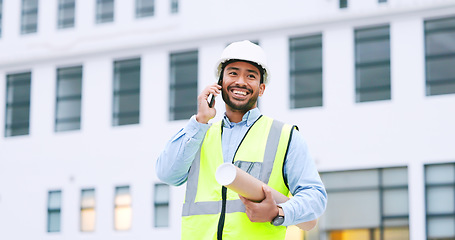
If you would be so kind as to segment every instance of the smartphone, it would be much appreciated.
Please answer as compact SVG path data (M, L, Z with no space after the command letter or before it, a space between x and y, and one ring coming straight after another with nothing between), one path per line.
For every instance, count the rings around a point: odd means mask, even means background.
M214 105L215 100L214 102L215 96L213 94L209 94L208 98L207 99L208 104L211 109ZM222 83L222 78L220 75L220 78L218 82L218 86L219 84L221 87Z

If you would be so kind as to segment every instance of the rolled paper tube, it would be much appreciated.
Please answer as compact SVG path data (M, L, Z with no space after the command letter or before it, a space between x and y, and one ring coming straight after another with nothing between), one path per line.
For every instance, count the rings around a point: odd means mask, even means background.
M219 184L224 186L234 191L240 195L250 200L259 202L263 200L265 197L262 187L265 183L262 182L236 166L230 163L223 163L217 168L215 175L216 180ZM281 193L272 188L272 195L276 203L283 203L289 200L289 198ZM316 220L311 221L297 224L296 226L302 229L307 231L314 227Z

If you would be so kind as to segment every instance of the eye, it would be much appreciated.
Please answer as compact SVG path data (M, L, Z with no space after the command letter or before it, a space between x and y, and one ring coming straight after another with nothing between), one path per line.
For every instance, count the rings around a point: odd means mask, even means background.
M249 73L248 78L252 79L256 79L256 76L252 74L250 74Z
M227 74L234 76L238 75L237 74L236 72L230 72Z

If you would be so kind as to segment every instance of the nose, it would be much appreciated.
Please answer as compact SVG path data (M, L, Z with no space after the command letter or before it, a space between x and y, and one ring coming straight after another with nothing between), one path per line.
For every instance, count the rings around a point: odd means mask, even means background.
M242 75L241 75L237 78L236 83L243 85L246 84L246 77Z

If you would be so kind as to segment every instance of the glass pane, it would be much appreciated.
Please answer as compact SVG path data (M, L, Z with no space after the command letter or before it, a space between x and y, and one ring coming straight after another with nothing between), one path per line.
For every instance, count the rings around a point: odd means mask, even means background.
M72 122L57 122L56 124L55 131L59 132L62 131L79 130L81 125L80 122L81 121L76 121Z
M455 209L454 208L454 202L455 204L454 197L455 193L454 191L454 187L450 186L443 186L439 187L427 187L427 213L430 214L453 213Z
M49 192L48 201L48 208L51 209L60 209L61 205L61 191L57 191L53 192Z
M291 108L297 108L316 107L321 106L323 105L323 101L322 94L321 96L317 96L301 98L297 98L292 100L291 104Z
M113 119L113 124L114 126L127 125L134 124L138 124L140 119L139 118L139 114L133 114L135 115L130 115L115 117L117 118Z
M136 0L136 17L142 17L153 16L154 14L154 0Z
M82 209L81 212L81 231L84 232L90 232L95 230L96 214L94 209L92 208L90 209Z
M382 182L383 186L399 186L408 185L408 177L407 168L390 168L388 169L383 169L382 172Z
M389 35L389 26L381 26L383 27L378 27L362 29L357 29L355 32L355 36L356 40L366 39L384 37L388 37Z
M80 96L82 91L82 83L81 79L82 75L78 76L77 76L70 78L68 77L64 78L60 78L58 83L57 96L59 97L76 96Z
M81 114L81 103L80 99L75 99L77 100L61 100L57 102L57 119L77 118L79 121Z
M383 214L387 216L404 215L408 215L409 213L408 196L408 190L406 189L390 189L388 190L384 190L383 195L384 200L383 205L384 203L383 208L384 213Z
M390 43L389 39L381 39L381 40L362 42L356 43L356 63L369 63L381 61L390 61Z
M440 164L436 165L427 165L425 169L425 175L426 183L429 184L437 184L450 183L454 183L455 181L455 169L454 164Z
M13 128L20 127L27 127L28 129L29 123L29 117L30 111L29 104L25 106L9 107L7 110L7 119L6 123L9 124L20 124L16 126L9 126Z
M439 218L430 218L428 221L428 237L430 238L451 239L455 238L455 218L453 217L441 217Z
M116 206L123 205L130 205L131 203L131 198L129 190L129 187L117 187L116 190L115 204Z
M446 54L451 53L455 53L455 29L451 31L441 32L437 32L429 34L426 35L426 40L425 44L426 54L429 55Z
M383 221L383 225L386 227L392 227L405 226L409 226L409 219L407 218L394 218L390 219L386 219Z
M426 60L427 80L428 81L445 80L449 79L453 80L455 77L455 68L452 66L455 66L455 57L450 57L452 58L446 58L428 59Z
M455 18L453 17L451 18L446 18L431 20L425 21L425 30L435 30L447 28L453 28L455 25Z
M291 71L298 70L306 70L317 69L322 68L322 47L318 47L316 48L311 48L295 50L291 53L291 60L293 68L292 67Z
M378 227L380 221L379 200L379 192L375 190L369 191L336 192L328 193L329 202L328 200L327 209L321 220L320 227L323 229L339 229L362 228Z
M409 228L407 227L402 227L398 228L396 227L390 228L390 227L388 228L384 228L384 240L405 240L409 239Z
M8 97L7 102L10 103L25 102L29 102L30 100L30 82L22 83L22 82L19 84L9 84L8 87Z
M169 190L169 186L164 184L156 184L155 187L155 203L169 203L169 194L170 194Z
M165 205L161 206L156 206L155 209L155 227L168 227L169 225L169 206Z
M292 52L294 48L303 47L317 46L322 45L322 36L320 35L315 35L311 36L307 36L303 37L295 38L290 39L290 44L291 50Z
M363 170L359 171L352 171L338 172L322 173L321 176L324 183L327 189L327 190L334 189L343 189L350 188L348 189L357 188L370 187L375 188L379 186L379 179L378 170Z
M140 101L140 94L138 93L134 93L132 94L127 94L119 95L115 96L114 103L114 113L124 113L137 112L137 114L139 114L140 106L139 107Z
M60 232L60 220L61 216L60 211L56 212L48 212L48 232Z
M132 218L132 211L131 207L127 206L128 207L116 207L115 210L115 215L114 226L116 230L128 230L131 228Z
M455 93L455 77L454 80L450 82L446 81L442 82L427 82L426 93L427 96L430 95L450 94Z
M81 208L94 208L95 206L95 190L91 189L87 189L89 190L82 190L81 195Z
M330 231L329 234L329 240L368 240L372 239L371 236L371 232L373 232L369 229L347 229L345 230L340 230Z
M322 72L314 72L316 73L298 74L294 75L293 80L293 82L294 86L292 86L292 90L294 94L307 94L316 93L322 97Z
M361 67L357 67L356 72L356 88L382 88L386 87L390 90L390 64L382 64L380 65L367 66Z

